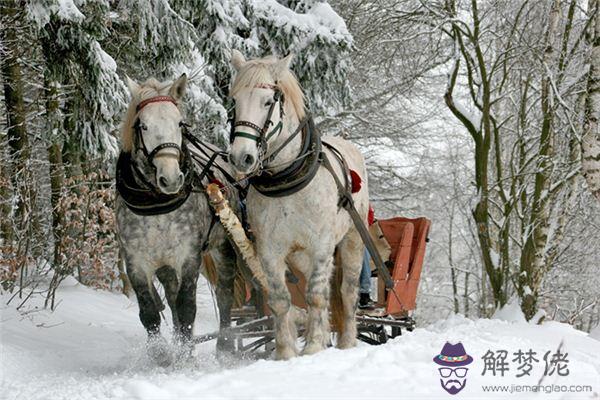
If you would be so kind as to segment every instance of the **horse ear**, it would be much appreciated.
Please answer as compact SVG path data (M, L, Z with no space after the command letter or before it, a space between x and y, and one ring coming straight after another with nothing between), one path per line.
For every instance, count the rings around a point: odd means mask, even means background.
M241 52L233 48L232 52L231 63L236 70L239 71L247 61Z
M284 57L283 59L279 60L275 63L275 71L276 79L280 78L282 74L289 70L294 55L295 54L291 53Z
M126 83L129 89L131 95L134 96L138 94L140 89L141 88L140 85L133 80L128 76L126 76Z
M187 82L187 76L184 72L173 84L169 90L169 95L175 99L176 100L180 100L185 95Z

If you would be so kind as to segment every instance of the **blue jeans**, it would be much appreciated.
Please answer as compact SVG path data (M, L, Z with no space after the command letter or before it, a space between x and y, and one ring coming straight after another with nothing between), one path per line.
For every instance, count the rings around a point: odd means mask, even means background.
M370 293L371 285L371 280L370 255L367 249L365 247L364 252L362 267L360 275L359 286L359 293Z

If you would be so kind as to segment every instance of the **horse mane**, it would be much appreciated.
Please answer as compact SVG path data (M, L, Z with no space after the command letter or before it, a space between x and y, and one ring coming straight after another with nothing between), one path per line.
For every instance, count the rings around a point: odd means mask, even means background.
M133 94L124 119L121 130L121 146L123 152L131 152L133 145L134 128L133 128L137 115L137 106L142 101L149 98L162 95L167 95L172 83L171 81L166 81L162 82L154 78L150 78L140 85L140 89L137 93Z
M275 80L273 76L273 68L279 59L272 56L266 58L251 60L247 61L237 73L231 91L231 96L235 96L242 88L252 87L262 83L267 83L271 80L275 81L277 86L284 95L286 112L292 110L300 121L305 116L305 103L304 94L299 83L293 72L287 69Z

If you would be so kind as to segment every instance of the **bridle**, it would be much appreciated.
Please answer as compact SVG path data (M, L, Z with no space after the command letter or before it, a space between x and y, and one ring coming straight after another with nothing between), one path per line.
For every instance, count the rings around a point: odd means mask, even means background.
M283 127L284 107L284 96L282 92L276 84L261 83L254 86L257 88L270 89L274 91L273 101L268 110L264 124L262 128L253 122L241 120L237 121L235 115L235 106L233 109L233 114L231 120L230 144L232 144L236 137L241 137L253 140L257 143L259 158L261 165L265 162L265 158L268 152L269 140L280 133ZM279 103L280 116L280 120L278 124L269 131L269 127L274 124L271 120L275 107ZM252 133L241 131L235 131L238 126L242 126L250 128L257 133Z
M181 161L183 157L183 152L181 147L179 144L172 142L167 142L157 145L153 150L149 152L144 142L143 135L143 128L139 117L138 115L133 126L137 138L137 142L141 144L135 148L136 151L141 150L145 157L149 165L151 165L154 169L153 159L157 156L159 152L167 148L173 148L177 150L178 154L178 159ZM156 96L142 101L136 106L136 113L139 115L140 111L148 104L159 102L170 102L177 106L176 100L170 96ZM185 123L180 121L179 125L181 128L185 128Z

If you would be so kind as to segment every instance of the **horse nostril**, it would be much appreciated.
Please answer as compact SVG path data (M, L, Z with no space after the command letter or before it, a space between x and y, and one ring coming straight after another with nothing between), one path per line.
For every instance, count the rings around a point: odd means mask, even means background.
M243 162L245 167L248 167L254 164L254 157L250 154L246 154L244 157Z
M166 178L164 176L160 176L158 180L159 186L163 187L167 187L168 186L168 182Z
M183 185L184 179L184 174L180 172L178 176L178 186L179 186Z

